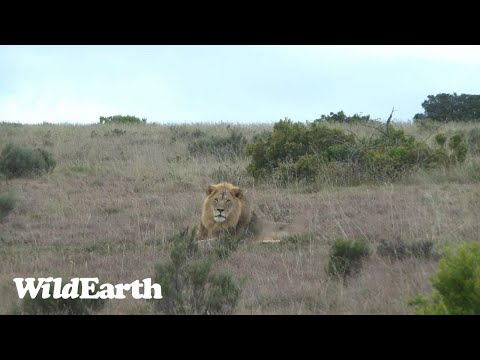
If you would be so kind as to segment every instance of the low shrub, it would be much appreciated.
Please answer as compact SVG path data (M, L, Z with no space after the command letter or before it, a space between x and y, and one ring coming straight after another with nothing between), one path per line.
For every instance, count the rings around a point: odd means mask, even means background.
M480 315L480 243L475 242L461 244L456 250L451 248L447 249L445 256L440 260L437 275L432 279L433 291L430 299L422 294L409 301L409 305L415 310L416 314L427 315L445 314L464 315Z
M34 149L18 146L10 143L5 146L0 155L0 170L7 178L20 177L35 175L39 175L53 171L56 165L56 163L51 153L41 149Z
M327 274L333 277L346 279L348 277L352 275L358 274L361 270L364 261L371 253L369 245L364 241L355 241L347 239L337 239L332 243L329 256L329 261L326 268Z

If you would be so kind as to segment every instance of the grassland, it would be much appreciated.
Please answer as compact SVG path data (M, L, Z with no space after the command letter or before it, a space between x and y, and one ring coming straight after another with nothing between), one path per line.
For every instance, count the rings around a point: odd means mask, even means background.
M216 124L164 125L26 125L0 124L0 149L8 142L49 150L58 164L54 171L41 177L1 180L0 194L13 191L17 198L17 207L0 225L0 314L12 313L18 300L13 277L99 277L102 282L127 283L153 276L155 263L167 259L166 240L176 231L196 224L207 185L220 181L232 181L243 187L252 201L260 206L275 221L289 221L301 215L308 224L309 241L293 246L286 244L244 244L230 257L218 263L217 267L231 272L243 282L241 298L235 313L240 314L408 314L407 297L431 291L430 279L437 270L437 258L410 257L400 260L384 258L374 251L358 277L347 283L331 280L325 273L330 243L337 238L364 239L375 249L382 240L411 243L427 240L434 242L434 251L440 254L443 245L463 241L480 241L480 154L469 153L466 162L453 168L416 173L393 183L368 184L352 187L337 186L331 181L319 181L314 184L294 184L284 187L271 183L256 183L244 172L249 159L243 156L228 160L211 155L189 153L188 144L205 134L227 135L231 127L237 128L249 139L265 130L271 130L272 125L238 125ZM148 301L128 298L124 300L110 300L100 314L150 314L154 312ZM408 133L429 142L438 130L448 134L473 129L475 124L448 123L439 128L418 128L412 124L396 124ZM376 130L353 124L347 128L360 136L367 136Z

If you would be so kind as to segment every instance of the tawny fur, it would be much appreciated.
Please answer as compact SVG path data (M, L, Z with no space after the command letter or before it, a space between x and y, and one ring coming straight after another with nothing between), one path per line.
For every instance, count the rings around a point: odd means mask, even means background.
M207 196L203 203L198 235L197 238L198 240L211 238L219 236L222 232L227 232L238 235L252 236L254 231L259 231L256 228L256 214L251 210L249 202L241 190L241 189L230 183L224 182L214 185L210 185L207 191ZM222 195L224 200L231 200L231 206L227 214L226 219L223 223L219 223L214 220L213 209L215 206L214 201L215 197Z
M292 224L282 223L277 223L267 220L262 212L251 204L242 190L238 187L230 183L224 182L216 184L210 185L207 190L207 196L203 204L199 227L197 235L197 240L203 240L208 241L213 240L222 233L225 232L240 236L244 239L249 239L254 241L269 242L278 242L281 237L288 236L290 232L286 229ZM222 207L223 202L229 200L231 205L223 223L219 223L214 220L214 215L215 207ZM215 203L215 199L220 202Z

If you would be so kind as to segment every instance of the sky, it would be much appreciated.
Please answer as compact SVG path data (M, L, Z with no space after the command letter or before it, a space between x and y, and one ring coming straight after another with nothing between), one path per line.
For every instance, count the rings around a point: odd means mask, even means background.
M480 46L474 45L314 45L278 45L185 45L119 46L97 45L12 46L0 45L0 121L34 124L43 122L81 124L99 123L99 116L133 115L151 122L166 123L200 122L271 123L287 117L295 121L311 121L331 112L343 111L348 115L358 114L369 115L375 119L386 119L394 107L393 120L410 121L416 113L423 112L421 104L430 95L441 93L480 94Z

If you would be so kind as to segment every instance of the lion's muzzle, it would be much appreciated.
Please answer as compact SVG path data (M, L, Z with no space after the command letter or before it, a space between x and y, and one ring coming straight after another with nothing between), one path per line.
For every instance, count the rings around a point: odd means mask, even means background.
M215 222L220 223L224 223L222 222L226 221L225 213L223 209L218 209L214 210L214 218Z

